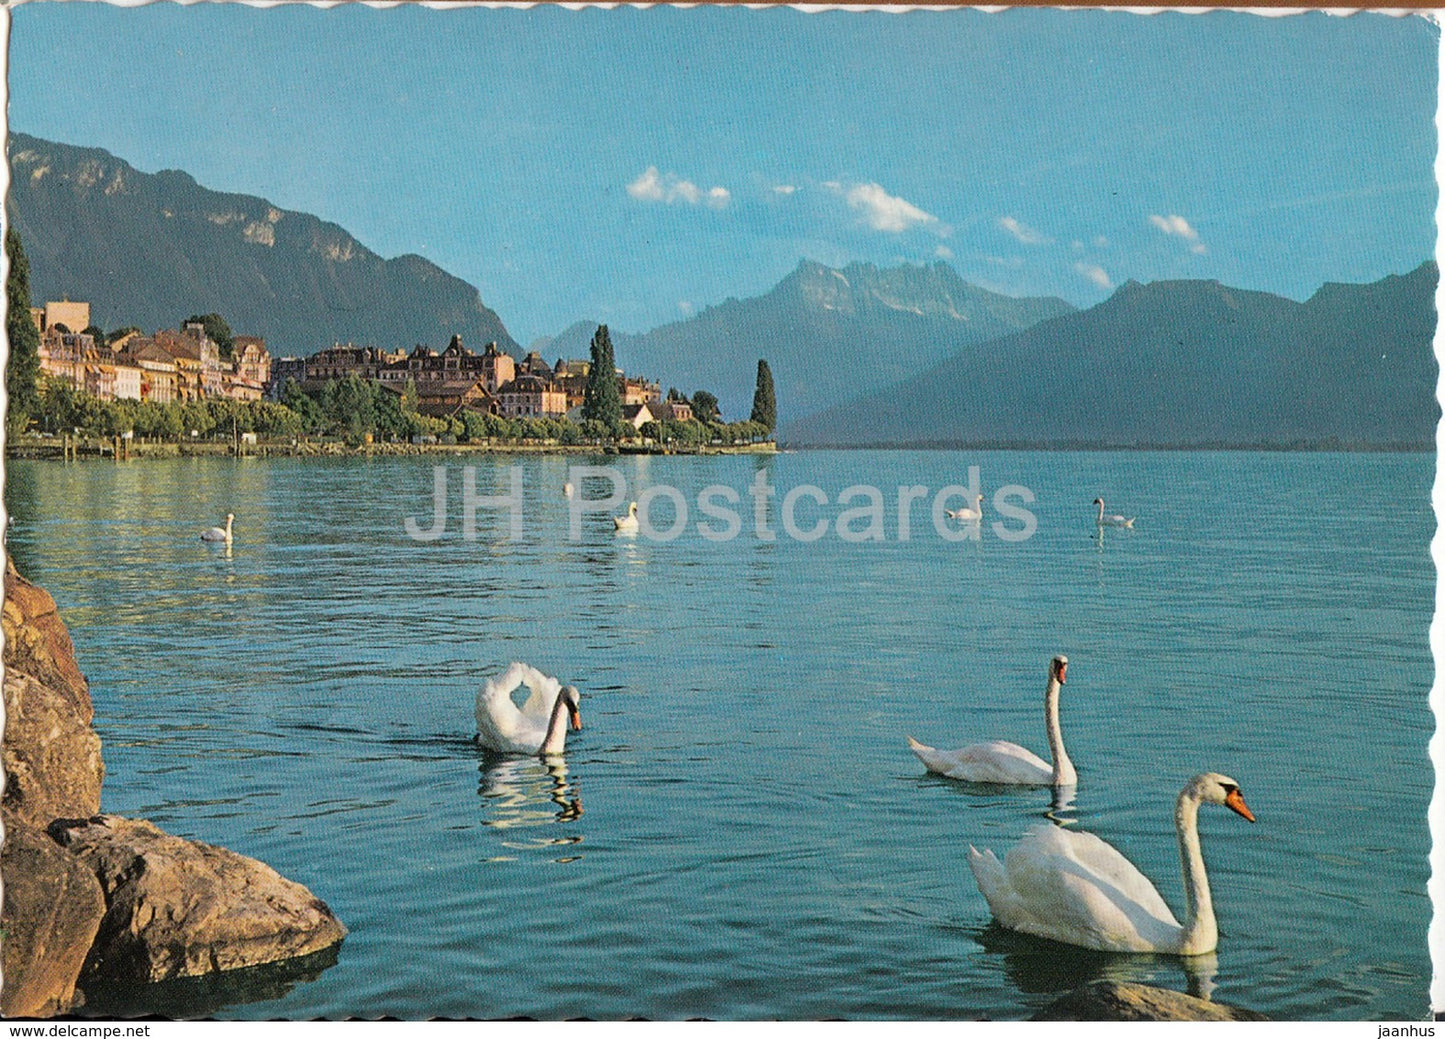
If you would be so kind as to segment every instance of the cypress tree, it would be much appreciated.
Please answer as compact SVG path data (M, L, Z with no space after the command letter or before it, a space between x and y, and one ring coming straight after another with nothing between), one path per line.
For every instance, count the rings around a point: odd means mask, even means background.
M773 433L776 423L776 405L773 379L768 365L765 359L760 359L758 363L756 386L751 416L751 421L759 423L764 426L769 434Z
M7 423L12 430L23 430L37 410L39 371L39 333L30 312L29 264L17 231L12 226L5 234L5 248L9 261L9 271L6 284L7 306L6 332L9 350L6 378L8 401Z
M607 325L600 325L592 340L590 350L590 368L585 388L582 416L584 420L596 420L605 423L609 428L622 420L622 405L617 383L615 361Z

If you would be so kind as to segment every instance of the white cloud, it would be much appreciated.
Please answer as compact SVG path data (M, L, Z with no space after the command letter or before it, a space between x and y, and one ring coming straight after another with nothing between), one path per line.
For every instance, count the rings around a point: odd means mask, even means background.
M713 187L705 191L692 182L678 177L671 172L661 176L657 167L651 166L626 188L629 195L637 200L670 204L682 202L692 205L704 204L710 208L721 209L729 204L732 195L725 187Z
M842 193L848 205L862 214L869 227L875 230L888 233L902 233L916 227L924 227L945 236L951 231L939 219L900 197L889 195L886 190L876 183L860 184L845 189L837 182L828 182L823 186Z
M1080 261L1073 265L1075 271L1102 289L1112 289L1114 286L1107 272L1100 266Z
M796 185L784 184L773 186L773 193L786 196L793 194L797 189Z
M1011 216L1003 216L998 221L998 225L1022 243L1032 245L1049 243L1051 239Z
M686 300L682 300L677 303L678 310L682 315L690 317L694 314L695 308L692 302Z
M934 251L936 257L943 260L950 260L954 258L954 252L945 245L939 244Z
M1207 248L1200 240L1197 232L1184 217L1173 213L1167 216L1151 214L1148 219L1151 224L1167 235L1180 237L1190 243L1190 252L1197 254L1203 254L1207 252Z

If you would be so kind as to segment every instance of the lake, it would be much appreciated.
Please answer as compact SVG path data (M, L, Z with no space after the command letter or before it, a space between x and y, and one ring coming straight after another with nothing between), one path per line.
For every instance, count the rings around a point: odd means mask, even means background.
M335 958L213 982L169 984L131 995L124 1011L245 1019L363 1017L1020 1019L1087 979L1113 977L1190 990L1286 1019L1412 1019L1429 1015L1428 761L1434 456L1422 454L855 452L713 457L464 457L447 462L448 526L436 541L411 538L403 523L431 524L435 457L9 464L10 547L20 569L57 599L89 681L106 765L103 808L261 859L322 897L351 930ZM969 844L1002 851L1047 817L1101 835L1134 860L1182 918L1185 906L1171 810L1181 785L1202 770L1237 778L1258 824L1206 805L1199 825L1222 936L1214 959L1104 955L1019 937L994 926L966 864ZM473 699L483 677L522 659L581 688L583 722L560 761L489 758L474 745ZM1070 657L1062 730L1081 779L1072 803L1054 807L1049 789L975 787L925 774L905 737L945 747L1006 738L1047 756L1041 705L1050 656ZM666 484L689 508L689 525L674 540L615 536L607 510L584 515L576 541L569 534L568 465L610 465L637 491ZM783 494L815 485L831 504L796 495L795 531L839 516L838 494L854 484L882 489L884 541L853 543L832 526L808 542L780 530ZM979 540L947 541L930 520L933 492L967 480L978 465L986 508ZM475 465L477 494L506 494L512 465L522 473L522 538L509 540L509 513L480 509L473 540L462 535L463 466ZM716 542L698 533L697 495L710 485L736 492L739 536ZM765 503L773 541L756 537L751 486L761 470L777 493ZM233 551L200 543L198 532L236 513ZM1095 496L1137 525L1096 534ZM925 486L899 539L898 486ZM1003 502L1037 525L1017 541L1027 522L993 508L1002 485L1028 489ZM652 522L665 529L675 498L655 496Z

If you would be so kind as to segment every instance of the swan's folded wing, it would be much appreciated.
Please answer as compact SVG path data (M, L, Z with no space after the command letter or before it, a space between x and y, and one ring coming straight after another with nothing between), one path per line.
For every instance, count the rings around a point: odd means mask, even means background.
M1098 949L1118 951L1155 951L1178 935L1179 925L1153 885L1119 852L1092 834L1043 825L1030 830L1005 858L1006 877L1029 917L1017 929L1056 940Z
M521 680L529 690L529 695L522 705L521 710L524 715L535 718L545 719L549 718L562 688L560 681L529 665L521 664Z
M506 741L513 739L526 721L510 695L523 682L526 665L514 662L500 675L486 680L476 698L476 717L479 735L487 745L493 745L485 739L489 734Z
M1054 840L1061 840L1069 855L1091 873L1101 886L1116 889L1131 901L1158 919L1178 926L1171 910L1154 885L1131 861L1111 845L1095 835L1084 831L1065 831L1052 826L1047 829L1058 831L1063 836Z
M1047 785L1052 782L1052 767L1023 747L1002 740L971 745L957 750L938 750L921 744L910 738L910 748L930 770L955 779L984 783Z

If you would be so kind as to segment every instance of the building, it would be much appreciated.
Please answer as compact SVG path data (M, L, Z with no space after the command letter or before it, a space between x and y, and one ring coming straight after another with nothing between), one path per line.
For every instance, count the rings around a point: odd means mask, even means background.
M42 335L57 325L61 326L64 332L79 333L90 327L90 310L88 302L72 302L68 300L57 302L47 302L43 308L31 307L31 315Z
M521 374L497 390L496 397L500 414L506 418L529 417L562 417L568 410L566 394L538 375Z
M144 377L142 369L136 365L123 363L117 358L113 365L114 371L114 395L115 399L141 400Z
M42 335L38 350L39 367L42 374L66 379L79 388L83 388L86 380L85 365L88 355L97 348L93 336L75 332L66 332L51 325Z
M118 366L137 368L140 373L140 399L165 404L178 399L177 366L175 360L150 337L130 337L123 349L114 354Z
M516 365L514 359L508 354L499 350L495 341L488 343L482 354L482 371L486 387L493 395L503 385L512 381L516 374Z
M288 379L302 385L307 380L307 358L286 357L272 360L270 367L270 376L266 389L266 395L273 399L279 399Z
M237 377L249 383L255 383L263 386L270 380L271 357L265 346L265 338L252 336L234 336L233 340L232 363L234 372Z
M661 401L662 397L659 383L636 377L619 376L619 388L622 399L624 405L645 403L655 404Z
M685 400L669 399L652 405L652 410L659 418L678 422L691 420L693 416L691 404Z
M386 352L376 347L358 347L349 343L345 345L338 344L318 352L306 360L303 388L311 392L319 391L327 382L354 374L363 379L376 380L381 370L403 358L404 354Z
M623 405L623 419L636 430L640 430L644 424L657 420L646 402Z
M486 414L496 413L496 400L487 390L482 379L471 372L451 378L431 379L416 383L417 389L416 409L418 414L433 417L453 417L464 409ZM406 384L392 380L381 384L384 388L399 394L404 392Z
M193 322L186 325L181 331L163 330L157 332L153 338L156 345L171 356L176 366L176 400L192 400L225 395L225 386L218 344L207 335L202 324Z

